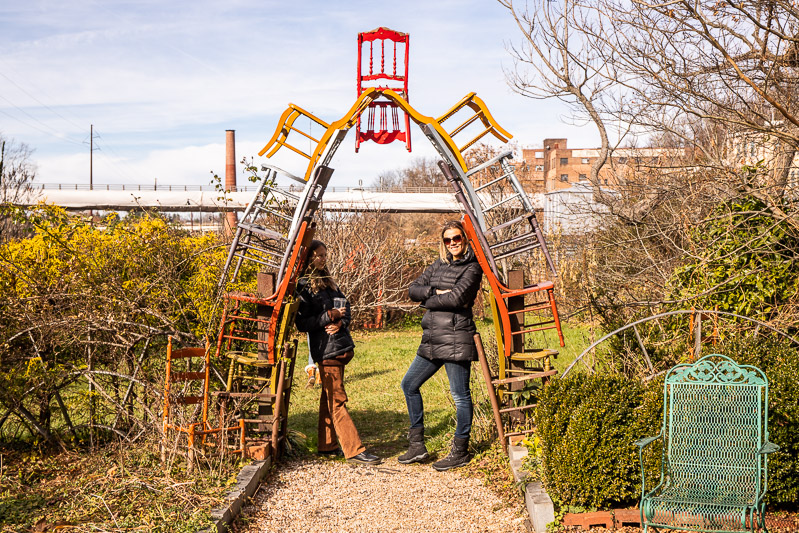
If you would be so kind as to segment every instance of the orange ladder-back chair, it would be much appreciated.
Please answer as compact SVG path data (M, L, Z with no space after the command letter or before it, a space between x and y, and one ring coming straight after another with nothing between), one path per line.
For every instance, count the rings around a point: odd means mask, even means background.
M536 405L522 400L514 401L514 396L521 396L525 387L534 387L535 380L541 380L541 385L558 372L551 368L551 358L558 356L558 351L532 344L524 337L549 329L557 329L561 346L564 345L553 292L555 286L548 281L517 289L508 288L498 280L490 268L471 219L467 213L462 221L467 236L494 294L492 305L495 324L499 323L497 330L497 341L499 374L495 377L490 375L484 354L480 355L483 372L501 442L506 452L509 442L533 431L528 423L527 416ZM526 324L526 316L532 314L537 316L541 311L551 311L552 319ZM546 300L540 300L539 294L546 294ZM479 354L483 350L481 343L478 347Z
M461 156L472 146L489 133L502 142L508 142L512 136L494 120L482 99L473 92L468 94L435 121L443 128L446 121L456 116L461 117L468 117L449 131L443 129L452 140ZM474 131L469 126L477 127ZM466 111L466 107L472 112ZM462 139L469 139L468 141Z
M253 344L259 348L255 351L266 351L268 363L273 366L280 356L281 345L276 334L286 298L293 294L299 272L304 265L306 251L314 232L307 221L302 221L297 236L298 246L294 246L287 266L287 271L273 294L269 296L238 291L232 291L225 294L225 305L220 323L215 356L221 357L223 353L231 350L234 342Z
M514 337L555 328L557 332L560 346L565 346L563 335L554 294L554 283L550 281L543 281L519 288L513 289L508 287L499 279L491 268L488 256L482 246L479 231L475 226L473 220L467 212L463 217L463 226L472 247L493 292L503 334L497 340L502 343L503 356L510 358L513 354ZM525 323L524 319L525 315L536 312L547 310L551 312L551 319L531 324ZM523 303L512 309L508 304L509 300L519 302L519 297L524 297ZM529 297L535 297L542 293L545 299L535 298L531 300ZM512 322L512 318L518 319Z
M238 447L231 450L232 453L245 453L246 436L244 421L240 420L234 425L227 427L212 427L209 421L210 347L202 348L189 348L173 349L171 335L167 343L166 372L164 390L163 431L162 460L166 458L167 441L170 430L188 436L188 469L192 468L196 442L199 437L204 444L208 435L222 434L221 443L226 443L225 434L238 434ZM194 421L199 415L201 421ZM196 406L189 409L185 406Z

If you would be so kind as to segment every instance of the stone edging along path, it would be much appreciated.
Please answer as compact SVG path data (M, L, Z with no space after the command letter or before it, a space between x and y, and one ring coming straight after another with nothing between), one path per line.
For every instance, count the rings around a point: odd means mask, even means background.
M266 477L272 465L272 460L269 456L266 460L256 461L243 467L237 477L237 482L227 495L225 504L211 511L212 527L201 530L197 533L223 533L229 531L230 525L239 515L244 505L256 492L260 484Z
M547 524L555 521L554 505L551 499L544 489L541 482L536 481L529 483L525 486L525 503L529 516L532 529L537 533L545 533ZM523 446L509 446L508 451L511 467L515 481L519 483L523 481L527 474L520 469L525 457L529 454L527 448Z

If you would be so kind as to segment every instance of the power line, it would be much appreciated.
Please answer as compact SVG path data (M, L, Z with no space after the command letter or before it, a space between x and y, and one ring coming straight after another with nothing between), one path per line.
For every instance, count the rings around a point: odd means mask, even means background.
M12 79L2 72L0 72L0 76L4 77L7 80L15 86L21 91L29 97L65 121L69 123L78 129L82 129L82 127L77 124L59 113L46 104L42 102L34 96L27 92L23 87L18 84Z
M29 123L24 120L5 111L0 108L0 113L2 113L10 118L19 122L42 133L56 138L63 141L80 146L82 143L73 140L65 137L57 133L56 130L51 129L50 131L45 130L39 127L34 124ZM39 122L35 117L30 117Z
M95 142L95 151L116 171L117 175L130 181L135 182L136 178L134 174L129 173L125 168L117 164L117 162L106 154L101 146L98 146Z
M107 155L103 151L103 146L95 143L96 150L102 154L110 164L116 168L120 173L120 175L126 178L135 180L135 175L128 174L125 170L121 168ZM120 161L124 160L113 148L111 145L105 145L105 147ZM104 144L106 140L99 131L95 127L94 131L96 140L97 139L103 140Z

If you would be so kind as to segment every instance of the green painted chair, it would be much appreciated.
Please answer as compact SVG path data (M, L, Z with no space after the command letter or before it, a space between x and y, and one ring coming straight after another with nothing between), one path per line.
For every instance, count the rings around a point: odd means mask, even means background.
M660 434L637 441L642 473L641 523L644 532L665 529L705 532L729 532L765 530L763 497L767 489L767 456L780 448L769 441L768 424L768 381L760 369L747 365L738 365L726 356L714 354L702 358L692 364L680 364L669 370L665 377L663 426ZM643 452L649 444L662 442L660 482L647 492Z

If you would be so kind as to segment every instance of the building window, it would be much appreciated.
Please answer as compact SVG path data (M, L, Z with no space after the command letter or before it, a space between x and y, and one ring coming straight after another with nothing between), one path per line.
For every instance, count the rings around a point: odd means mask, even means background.
M606 185L608 184L608 180L606 179L604 179L604 184Z
M568 158L560 158L560 164L563 165L567 165L568 163Z
M618 160L619 163L622 164L626 164L627 160L627 158L625 157L619 157Z
M535 167L535 171L543 171L544 169L544 165L536 165Z
M581 159L581 163L584 164L589 164L589 158L585 157Z
M579 179L580 181L587 180L587 175L585 174L579 174Z
M561 174L560 176L560 180L563 182L568 182L568 174Z
M535 158L540 159L544 158L544 152L535 152L534 155Z

